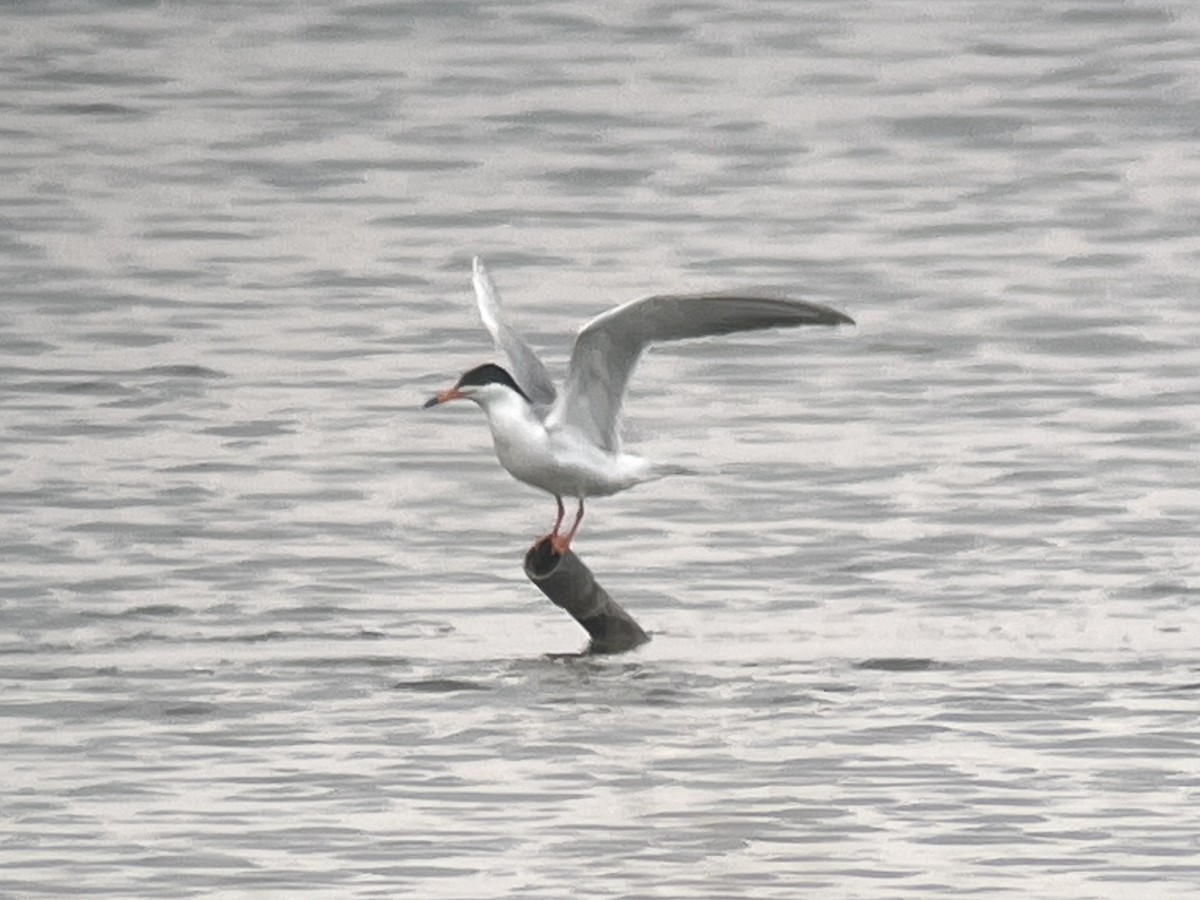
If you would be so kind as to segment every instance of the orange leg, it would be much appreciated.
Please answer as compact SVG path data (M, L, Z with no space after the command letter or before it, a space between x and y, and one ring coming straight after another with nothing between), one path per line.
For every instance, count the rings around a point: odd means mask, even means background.
M552 531L548 534L538 538L533 545L535 546L548 538L551 542L552 548L559 539L559 530L565 516L565 510L562 498L561 496L555 495L557 507L557 516Z
M561 536L556 533L551 536L551 546L555 553L559 555L564 555L569 551L571 543L581 523L584 516L584 499L579 497L577 513L573 524L570 530L565 536Z

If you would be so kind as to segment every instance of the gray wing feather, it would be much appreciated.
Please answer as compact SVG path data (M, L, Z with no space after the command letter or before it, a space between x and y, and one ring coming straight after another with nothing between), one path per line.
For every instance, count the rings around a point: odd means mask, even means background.
M743 331L806 325L854 324L851 318L831 308L817 304L778 298L715 293L684 295L656 295L619 306L587 322L576 337L564 391L551 417L553 422L578 427L602 448L614 452L620 447L618 420L627 384L643 351L653 343L720 335Z
M508 324L499 295L480 257L474 257L473 262L473 282L480 318L491 335L496 346L507 358L512 368L513 377L534 403L540 405L551 405L557 397L557 391L551 378L540 358L519 333Z

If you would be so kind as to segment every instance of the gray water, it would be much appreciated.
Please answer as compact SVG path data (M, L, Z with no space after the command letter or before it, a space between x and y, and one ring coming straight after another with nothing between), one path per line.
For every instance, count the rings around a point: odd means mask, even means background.
M0 14L0 265L0 895L137 897L1186 898L1200 896L1200 468L1200 14L1190 2L663 3L199 3L9 4ZM520 555L553 520L553 503L497 467L480 414L466 405L421 413L419 402L492 354L473 309L468 261L483 254L515 317L560 373L577 324L615 303L664 290L764 287L847 310L859 326L762 334L658 349L637 372L627 418L630 450L704 471L593 502L575 548L654 640L627 657L568 659L585 634L522 578Z

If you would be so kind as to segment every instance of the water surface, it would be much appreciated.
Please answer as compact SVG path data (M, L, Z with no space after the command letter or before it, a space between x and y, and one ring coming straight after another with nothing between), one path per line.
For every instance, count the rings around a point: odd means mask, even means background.
M1200 884L1198 448L1200 18L1188 3L636 3L601 9L566 2L180 5L42 3L0 12L4 161L0 192L0 718L0 893L15 897L828 897L1194 897ZM705 470L592 504L576 549L655 639L618 659L548 658L583 645L583 632L522 579L521 553L552 521L553 503L500 471L477 410L419 411L422 399L492 354L471 305L469 260L484 255L515 317L560 372L577 324L617 302L664 290L762 287L845 309L859 326L757 335L656 350L633 382L627 440L637 453Z

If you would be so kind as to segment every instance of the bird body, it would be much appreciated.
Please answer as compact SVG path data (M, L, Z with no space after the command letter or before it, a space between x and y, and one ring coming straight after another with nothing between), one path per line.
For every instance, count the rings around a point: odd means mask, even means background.
M471 399L485 411L499 462L516 479L554 495L559 511L550 538L553 551L565 554L583 516L585 498L611 495L647 481L689 470L622 452L618 420L628 381L643 351L653 343L776 327L853 323L849 317L828 307L801 301L729 293L651 296L615 307L586 323L577 336L563 389L559 392L537 354L507 322L498 293L479 258L474 259L473 280L481 319L515 372L490 362L465 372L454 386L425 402L426 408L456 399ZM577 497L579 504L574 525L565 536L558 534L564 515L563 496Z
M647 459L623 452L611 453L595 445L573 425L543 420L527 400L506 386L487 386L471 395L486 414L497 456L502 466L516 479L554 495L579 497L608 496L657 477L655 465Z

